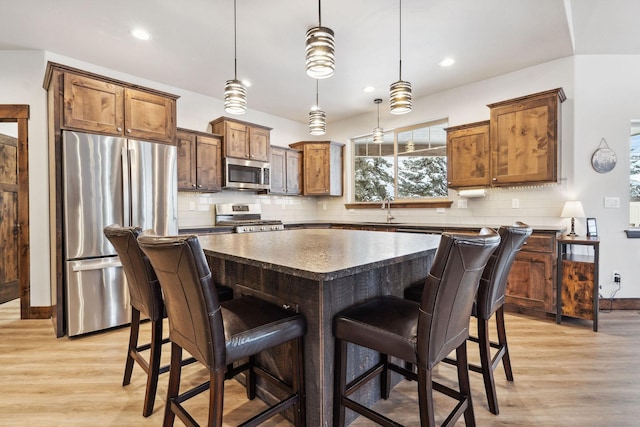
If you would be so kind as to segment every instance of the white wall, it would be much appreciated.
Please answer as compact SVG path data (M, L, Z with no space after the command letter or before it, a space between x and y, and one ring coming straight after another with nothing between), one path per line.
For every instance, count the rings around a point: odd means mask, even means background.
M478 224L497 225L522 220L533 225L569 225L559 217L563 202L574 195L583 202L587 216L596 217L601 238L601 274L602 294L607 298L615 288L610 279L611 270L616 269L622 273L622 288L615 297L640 297L640 283L633 277L640 277L640 263L635 262L640 240L626 239L624 232L628 222L628 141L630 119L640 119L640 85L632 71L640 69L640 56L590 56L566 58L414 100L414 110L408 115L393 116L381 110L380 124L389 129L447 117L451 126L489 119L487 104L562 86L568 98L562 105L562 145L560 182L552 186L491 190L484 199L469 199L467 209L458 208L456 192L449 192L455 204L443 213L430 209L396 209L393 213L399 222ZM0 104L29 104L31 108L29 128L31 259L31 299L34 306L50 304L48 237L48 173L46 117L46 93L42 86L47 59L56 62L179 95L177 126L198 130L207 130L209 121L223 115L222 101L46 52L30 51L0 51ZM347 185L345 196L323 198L260 196L237 192L225 192L212 195L179 194L179 219L181 227L206 225L214 214L203 206L234 200L258 200L263 206L264 217L288 220L325 219L385 220L382 210L360 210L349 213L342 204L352 198L352 189ZM327 135L318 139L330 139L346 143L345 176L350 176L352 168L352 148L348 143L350 137L370 133L377 117L372 113L336 123L330 122ZM302 139L310 139L305 124L297 123L268 114L249 110L242 120L273 126L272 144L284 146ZM618 166L609 174L598 174L590 167L590 157L603 136L618 155ZM604 195L620 197L621 209L603 209ZM577 219L577 232L584 234L584 219ZM520 208L512 208L513 199L518 199Z

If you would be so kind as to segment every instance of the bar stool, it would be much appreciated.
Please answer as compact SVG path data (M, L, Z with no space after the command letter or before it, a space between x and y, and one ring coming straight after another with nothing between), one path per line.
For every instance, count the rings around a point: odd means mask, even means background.
M172 426L176 415L187 425L198 425L183 405L185 401L208 389L210 394L207 426L222 426L224 395L224 381L247 370L247 389L249 400L255 398L255 374L259 375L285 391L286 397L241 425L255 426L288 409L293 407L294 425L305 426L305 415L303 349L302 339L306 331L306 321L302 315L250 296L244 296L220 304L204 253L196 236L143 236L138 237L139 244L148 257L158 277L164 296L169 320L171 347L170 375L164 421L164 427ZM256 363L255 355L265 350L288 342L293 346L292 369L290 383L277 378ZM206 382L180 394L181 358L183 349L192 355L209 370L209 377ZM226 366L239 361L245 361L232 369Z
M498 233L502 239L498 248L491 256L483 272L475 302L472 311L472 316L477 317L477 336L470 336L469 340L479 344L480 357L481 365L470 364L469 369L483 374L484 385L490 411L497 415L499 411L495 387L494 372L501 360L508 381L513 381L513 377L508 349L504 319L504 310L505 294L509 273L516 256L532 232L532 228L521 222L516 222L514 226L504 226L499 228ZM419 302L418 293L422 291L424 283L413 284L405 290L405 298ZM498 342L490 341L488 323L495 312ZM446 357L445 362L455 364L455 360ZM498 350L492 359L491 348Z
M114 224L104 228L104 234L114 247L121 261L126 278L130 295L131 317L130 335L124 373L123 386L130 384L133 368L135 362L142 368L147 375L147 382L143 407L143 416L148 417L153 411L154 404L159 374L169 371L169 366L160 366L162 344L169 342L168 338L163 340L163 320L166 316L161 290L154 271L147 258L138 246L137 238L141 233L141 229L137 227L123 227ZM140 324L141 317L147 317L151 322L151 339L149 343L138 345ZM229 299L233 297L231 288L225 287L220 289L220 298ZM148 361L142 352L150 350ZM196 360L192 359L184 362L188 363Z
M350 409L383 426L398 426L399 424L348 397L366 382L380 375L381 395L385 400L389 395L391 370L418 382L418 395L421 426L435 426L433 389L443 393L459 401L442 425L452 425L464 414L466 425L471 426L475 424L467 364L466 341L469 335L469 318L481 275L489 257L501 241L499 235L494 230L484 229L477 235L463 235L443 233L420 303L393 296L380 296L345 309L334 317L335 354L334 426L345 426L345 407ZM380 352L380 361L371 368L347 384L347 346L348 342ZM431 370L453 350L456 350L459 391L433 381ZM389 355L417 366L417 374L391 361Z

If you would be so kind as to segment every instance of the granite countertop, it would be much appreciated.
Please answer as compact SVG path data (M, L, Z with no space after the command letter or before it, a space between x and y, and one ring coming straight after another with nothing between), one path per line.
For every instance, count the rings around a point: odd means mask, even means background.
M334 225L343 225L368 226L384 228L426 230L440 233L446 230L479 230L483 227L489 227L497 230L501 224L490 224L486 225L474 224L452 224L414 223L405 223L397 222L387 223L383 221L377 222L367 222L336 220L312 220L310 221L296 221L284 222L285 227L305 226L314 225L320 226L325 225L329 226ZM532 229L539 232L562 232L566 231L566 227L560 226L551 226L531 225Z
M313 280L331 280L388 265L428 255L430 251L436 251L441 236L425 234L397 233L383 233L372 231L333 229L296 229L274 232L206 235L198 237L202 247L207 255L213 256Z

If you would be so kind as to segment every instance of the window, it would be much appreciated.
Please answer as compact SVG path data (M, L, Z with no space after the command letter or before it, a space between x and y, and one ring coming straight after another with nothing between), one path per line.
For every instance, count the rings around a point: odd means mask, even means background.
M385 132L383 144L374 144L372 134L353 139L354 147L354 193L356 202L371 202L385 200L402 200L446 197L448 195L447 186L446 137L447 120L441 120Z
M630 152L630 212L630 218L629 222L631 227L640 227L640 120L631 120Z

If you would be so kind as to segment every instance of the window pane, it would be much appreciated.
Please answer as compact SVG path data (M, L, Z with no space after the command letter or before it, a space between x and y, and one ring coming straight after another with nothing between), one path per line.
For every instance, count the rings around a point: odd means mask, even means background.
M640 226L640 122L635 120L631 122L630 151L630 226L636 227Z
M364 137L354 139L355 153L354 177L355 189L355 201L360 202L381 201L387 198L393 198L394 190L394 178L395 174L394 163L393 134L386 133L382 144L373 144L371 135Z

